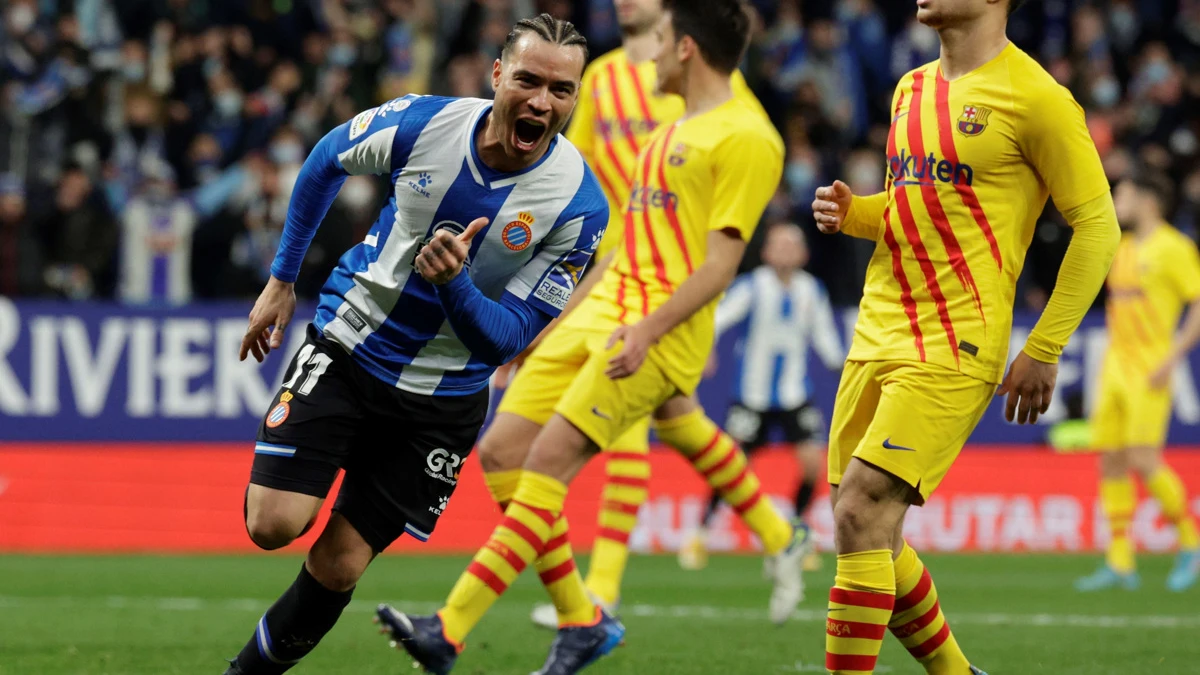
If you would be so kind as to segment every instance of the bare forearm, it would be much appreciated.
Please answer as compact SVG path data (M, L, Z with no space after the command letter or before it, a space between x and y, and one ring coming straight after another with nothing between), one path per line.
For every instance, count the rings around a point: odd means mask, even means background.
M1171 360L1178 360L1187 355L1200 341L1200 300L1191 303L1182 327L1176 337L1170 355Z
M650 333L656 339L666 334L718 297L732 282L736 274L737 260L731 265L728 260L710 259L696 269L694 273L680 285L670 299L642 321Z

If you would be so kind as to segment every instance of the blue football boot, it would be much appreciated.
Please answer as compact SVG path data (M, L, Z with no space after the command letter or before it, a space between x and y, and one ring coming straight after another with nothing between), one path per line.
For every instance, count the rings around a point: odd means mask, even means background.
M408 653L425 671L434 675L449 675L456 661L459 650L445 635L441 618L437 615L429 616L410 616L397 610L386 604L380 604L376 611L376 621L391 638L393 647L403 647Z
M1182 592L1194 585L1200 577L1200 549L1192 549L1190 550L1180 551L1176 558L1174 566L1167 579L1167 589L1173 592Z
M970 669L971 675L987 675L987 673L976 667L971 664Z
M622 642L625 632L625 626L598 607L599 620L591 626L569 626L560 628L551 646L549 655L542 668L532 675L574 675L601 657L606 655Z
M1077 579L1074 585L1077 591L1084 592L1089 592L1120 588L1131 591L1140 588L1140 578L1136 572L1122 574L1114 570L1105 563L1093 574Z

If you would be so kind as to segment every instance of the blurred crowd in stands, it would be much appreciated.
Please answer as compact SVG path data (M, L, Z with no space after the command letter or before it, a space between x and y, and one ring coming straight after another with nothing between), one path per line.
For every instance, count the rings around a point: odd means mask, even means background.
M116 299L131 303L176 304L207 298L253 297L266 280L284 220L292 184L309 148L328 130L364 110L407 92L490 97L490 66L514 20L543 11L575 21L590 40L593 56L620 45L620 34L611 0L6 0L0 38L0 296ZM856 304L871 243L816 235L809 211L814 187L840 177L862 194L882 189L889 101L897 77L938 55L938 36L916 22L911 0L754 0L758 27L742 69L787 142L787 170L767 220L795 220L810 232L813 272L825 282L836 305ZM1008 35L1070 89L1088 112L1088 121L1112 181L1147 169L1169 175L1177 189L1172 221L1195 237L1200 215L1200 0L1031 0L1012 19ZM296 291L313 298L340 254L361 239L387 197L386 179L349 178L311 248ZM1052 286L1070 231L1050 206L1039 224L1018 294L1018 304L1039 310Z

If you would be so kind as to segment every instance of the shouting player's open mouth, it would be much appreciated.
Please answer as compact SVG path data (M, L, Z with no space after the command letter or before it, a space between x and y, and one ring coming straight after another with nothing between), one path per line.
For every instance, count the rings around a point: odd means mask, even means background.
M537 147L546 131L546 125L540 121L522 118L517 120L514 125L513 140L514 146L519 150L523 152L531 152Z

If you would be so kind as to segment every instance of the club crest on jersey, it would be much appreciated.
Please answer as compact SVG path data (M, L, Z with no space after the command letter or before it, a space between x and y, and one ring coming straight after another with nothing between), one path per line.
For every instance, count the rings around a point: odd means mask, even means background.
M981 106L967 104L964 106L962 115L958 119L957 127L959 132L966 136L975 136L979 135L986 129L988 118L992 112L991 109Z
M285 391L280 397L280 402L272 409L268 415L265 423L268 428L275 428L283 424L290 414L290 401L294 397L291 392Z
M683 143L678 143L673 148L668 158L668 163L673 167L678 167L683 165L687 160L688 146Z
M522 251L532 243L533 237L531 226L536 222L534 216L528 212L523 211L518 214L517 219L507 224L502 231L501 236L504 246L513 251Z

